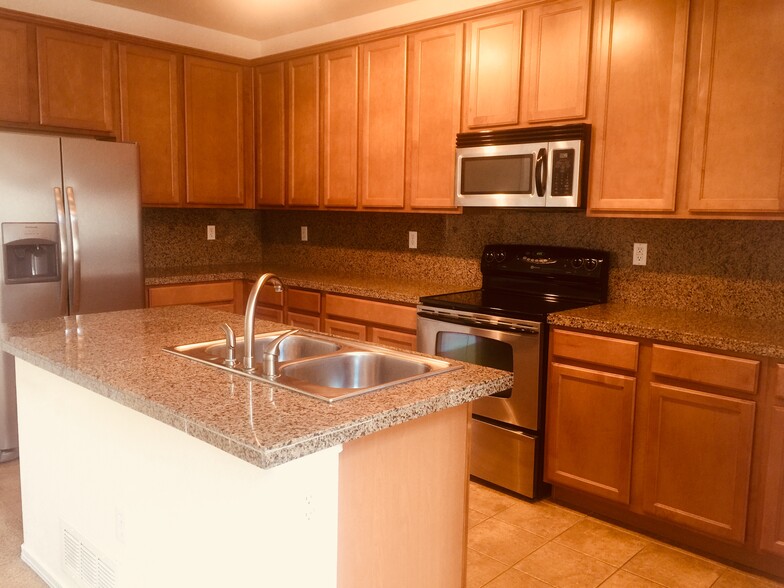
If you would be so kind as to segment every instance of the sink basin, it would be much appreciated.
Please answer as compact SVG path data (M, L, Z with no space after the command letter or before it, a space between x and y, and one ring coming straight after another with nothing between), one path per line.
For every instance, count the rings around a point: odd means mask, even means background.
M254 356L257 362L255 371L249 373L240 368L244 349L244 341L238 337L235 356L238 361L236 366L225 366L226 350L225 339L167 347L164 351L310 396L329 402L371 392L395 385L461 368L461 366L446 360L415 355L358 342L339 339L323 335L299 333L291 334L282 341L279 347L279 362L280 377L272 379L264 376L260 362L265 346L285 331L258 334L254 338Z

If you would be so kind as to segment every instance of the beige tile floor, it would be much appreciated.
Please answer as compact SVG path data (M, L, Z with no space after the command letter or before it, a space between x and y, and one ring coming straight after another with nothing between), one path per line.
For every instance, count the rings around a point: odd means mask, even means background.
M470 483L467 588L592 588L598 586L605 588L784 588L784 584L769 581L665 545L546 501L529 503L474 483ZM0 588L46 588L45 584L21 560L22 527L18 461L0 464Z
M526 502L472 482L469 491L469 518L467 588L592 588L600 586L606 588L783 588L782 584L749 574L609 524L545 500L535 503Z

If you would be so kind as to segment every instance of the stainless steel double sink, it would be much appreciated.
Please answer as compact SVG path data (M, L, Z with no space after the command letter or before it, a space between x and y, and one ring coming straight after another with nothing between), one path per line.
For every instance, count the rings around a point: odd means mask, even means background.
M317 334L299 332L288 335L279 345L278 361L280 376L274 379L263 376L261 363L251 373L238 366L226 366L227 348L225 339L166 347L164 351L238 374L298 392L328 402L347 398L458 369L460 365L444 360L420 356L363 343ZM259 334L254 337L254 358L261 358L266 347L287 330ZM236 355L241 358L244 353L244 339L238 336L236 343Z

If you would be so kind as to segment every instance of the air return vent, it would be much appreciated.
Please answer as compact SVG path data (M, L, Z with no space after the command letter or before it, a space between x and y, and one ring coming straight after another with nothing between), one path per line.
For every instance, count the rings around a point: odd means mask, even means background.
M115 572L111 565L76 533L71 529L63 527L62 544L63 568L85 588L115 588Z

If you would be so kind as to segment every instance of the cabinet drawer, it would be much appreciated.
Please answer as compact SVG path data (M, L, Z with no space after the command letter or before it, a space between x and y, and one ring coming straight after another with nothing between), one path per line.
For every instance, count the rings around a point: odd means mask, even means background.
M754 395L757 391L760 361L654 344L652 350L652 374L663 376L694 383L718 387Z
M381 324L393 327L416 331L416 308L395 304L330 294L325 297L326 314L372 323Z
M630 371L636 370L638 357L639 346L637 342L611 338L589 334L558 330L553 331L553 355L599 365L607 366Z
M319 313L321 309L321 296L319 292L294 288L289 288L286 293L288 308L313 313Z
M216 282L150 287L148 291L149 295L149 307L185 304L198 304L234 301L234 284L231 280L223 282Z

